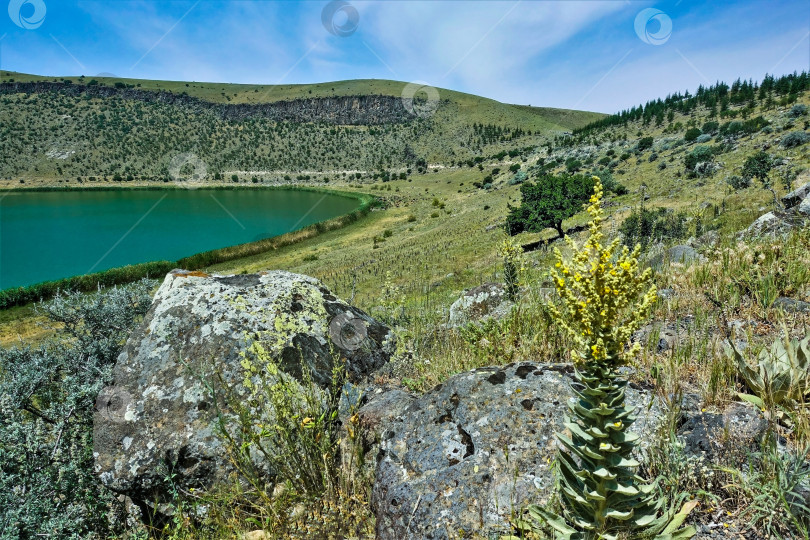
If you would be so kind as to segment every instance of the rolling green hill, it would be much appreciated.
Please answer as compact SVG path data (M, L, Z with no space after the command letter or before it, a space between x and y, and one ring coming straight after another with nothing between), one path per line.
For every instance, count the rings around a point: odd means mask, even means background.
M193 154L203 162L211 180L220 179L261 182L323 179L346 174L400 173L433 165L446 166L505 151L517 151L538 145L549 137L580 128L605 116L597 113L513 105L449 90L437 89L438 101L426 114L413 114L401 98L407 83L383 80L362 80L303 85L271 86L173 82L95 77L49 78L3 71L0 86L2 138L0 145L0 177L7 183L55 182L168 181L178 175L171 168L172 159L181 154ZM431 97L422 90L413 97L417 106L424 106Z

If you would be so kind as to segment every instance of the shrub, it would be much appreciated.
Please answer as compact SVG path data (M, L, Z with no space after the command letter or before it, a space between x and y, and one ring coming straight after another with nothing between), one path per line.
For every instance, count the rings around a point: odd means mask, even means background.
M579 171L583 165L581 161L574 158L568 158L565 163L566 168L569 173L573 173Z
M697 143L705 143L711 141L712 137L711 135L707 134L701 134L695 139Z
M701 131L702 133L711 135L717 132L719 128L718 122L714 121L708 121L702 126Z
M712 164L714 160L714 151L710 146L704 145L697 145L692 151L685 155L684 159L685 167L688 173L701 176L706 175L712 171L707 170L705 164Z
M647 136L640 139L637 147L639 151L643 151L648 149L652 147L655 139L651 136Z
M795 131L785 135L781 138L780 145L784 148L791 148L805 144L810 140L810 135L802 131Z
M735 190L740 190L748 188L751 184L751 180L738 175L733 175L733 176L726 178L726 183L731 186Z
M742 172L742 177L749 180L755 178L767 184L768 180L768 174L775 164L772 156L764 151L760 151L755 154L747 158L743 165Z
M514 177L508 181L509 185L516 185L521 184L527 179L527 175L525 171L519 171L513 176Z
M581 247L569 241L574 254L571 260L565 260L555 247L556 268L551 274L562 302L562 306L548 305L552 317L574 343L572 352L576 385L571 389L575 397L569 400L570 416L564 425L571 435L557 433L560 444L557 474L562 510L561 516L539 506L530 506L529 515L538 521L546 523L557 532L556 538L617 538L619 533L633 533L651 537L664 531L679 538L687 538L696 534L693 528L675 532L682 519L669 526L673 513L665 509L665 499L658 489L657 482L647 483L635 473L640 464L631 456L640 437L627 431L635 420L634 409L625 406L625 393L628 382L619 375L618 369L630 362L640 349L639 345L626 347L632 333L641 326L656 301L656 289L651 280L651 270L640 271L638 264L639 246L631 253L626 246L620 253L618 240L603 246L601 199L602 187L598 179L588 212L591 217L589 238Z
M115 495L103 488L94 472L93 443L93 418L95 401L103 386L110 383L111 371L124 340L151 303L150 292L153 282L145 281L87 296L76 293L59 293L50 304L41 305L39 309L58 329L52 341L38 347L16 347L0 350L0 480L0 538L98 538L117 537L122 527L121 506Z
M691 128L686 131L684 136L684 140L688 142L692 142L696 140L701 134L701 130L697 128Z
M659 156L656 152L652 152L649 157L648 160L649 162L653 162L657 160Z
M612 174L609 170L605 169L606 170L600 170L594 171L594 175L601 179L604 189L618 195L625 195L630 191L622 184L615 180Z
M790 110L788 114L789 117L794 119L803 116L807 114L807 109L806 105L802 104L795 104Z
M648 209L643 207L639 210L635 210L625 220L618 229L623 236L623 242L625 246L630 247L640 245L642 249L646 249L649 244L669 240L677 240L685 237L687 233L686 222L686 215L682 213L676 213L664 208Z

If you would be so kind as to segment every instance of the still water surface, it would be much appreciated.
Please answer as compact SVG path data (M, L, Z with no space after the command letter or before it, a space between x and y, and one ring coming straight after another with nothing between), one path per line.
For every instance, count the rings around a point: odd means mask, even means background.
M356 199L337 195L291 190L131 190L97 191L10 192L0 196L0 289L25 285L108 269L114 267L156 260L175 260L204 251L240 244L278 235L351 212L360 205Z

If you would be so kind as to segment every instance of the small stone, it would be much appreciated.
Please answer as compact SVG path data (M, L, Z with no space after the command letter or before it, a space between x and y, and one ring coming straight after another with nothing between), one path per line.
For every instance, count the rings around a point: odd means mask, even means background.
M786 297L778 297L771 306L774 308L781 309L789 313L805 313L810 312L810 303Z

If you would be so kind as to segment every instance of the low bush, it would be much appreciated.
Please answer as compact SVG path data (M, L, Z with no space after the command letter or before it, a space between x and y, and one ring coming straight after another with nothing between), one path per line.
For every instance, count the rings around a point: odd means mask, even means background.
M788 114L789 118L798 118L807 115L807 106L803 104L795 104L790 110Z
M634 210L625 220L619 228L623 236L623 244L628 247L634 247L638 244L644 249L653 243L685 238L688 233L686 222L687 216L683 213L677 213L665 208L648 209L643 207L638 210Z
M735 190L741 190L750 187L751 183L751 179L747 178L737 175L733 175L725 179L727 180L725 182Z
M696 140L701 134L701 130L697 128L689 128L686 132L684 136L684 140L688 142L692 142Z
M123 287L114 288L95 295L58 293L52 302L38 308L57 329L53 340L36 348L25 346L0 349L0 503L0 538L106 538L115 536L123 529L123 509L115 494L103 487L94 473L93 442L93 418L95 401L103 386L110 383L111 370L125 338L149 307L153 283L145 280Z
M780 145L784 148L791 148L799 146L807 143L810 139L810 134L802 131L795 131L785 135L781 138Z

